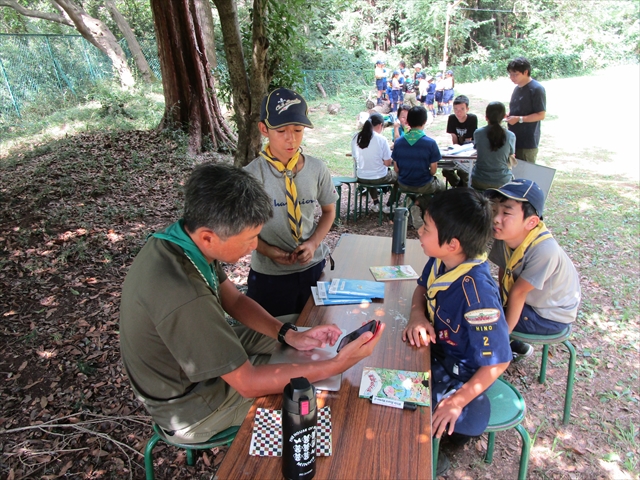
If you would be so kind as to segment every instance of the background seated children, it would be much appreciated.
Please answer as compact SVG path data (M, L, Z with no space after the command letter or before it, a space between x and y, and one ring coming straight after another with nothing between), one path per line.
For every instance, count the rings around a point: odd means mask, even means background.
M394 123L393 127L392 140L394 141L404 135L406 131L410 129L407 122L407 114L411 107L407 105L399 105L397 113L397 117Z
M502 297L509 331L546 335L561 332L576 319L581 293L578 274L571 260L555 240L542 221L544 206L544 194L536 183L525 179L516 179L498 188L487 191L493 201L494 208L493 235L495 239L489 259L498 266ZM515 357L532 355L532 346L519 341L513 341L511 345Z
M301 312L311 293L310 287L316 283L323 270L329 249L323 241L335 218L335 203L338 198L328 169L322 160L303 154L300 146L303 139L305 127L313 127L308 118L308 108L304 98L291 90L280 88L268 94L263 100L261 108L261 120L258 125L260 133L269 140L259 156L244 168L257 178L271 197L274 208L274 217L266 222L259 236L257 249L252 253L247 295L255 300L273 316L279 316ZM321 214L317 224L313 221L316 202L321 206Z
M387 205L383 207L384 213L389 213L390 207L395 200L397 173L387 167L392 166L391 151L386 139L382 134L384 127L384 119L380 113L373 113L364 124L361 131L354 135L351 145L352 155L356 163L357 181L376 185L385 184L393 184L394 186L388 200ZM380 208L377 189L371 188L369 192L374 204L372 210L378 213Z
M477 130L473 133L474 144L477 152L477 156L472 173L472 187L477 190L485 190L489 188L497 188L511 180L513 176L511 168L515 161L515 134L505 129L502 125L506 112L504 104L500 102L490 102L486 109L486 118L488 125Z
M234 263L255 248L261 227L273 214L272 199L257 180L245 171L227 165L205 164L195 168L185 186L184 217L166 229L151 236L136 257L128 272L122 288L119 329L122 360L136 396L144 405L158 425L175 441L189 444L202 442L228 427L241 424L256 397L271 394L279 394L292 377L305 376L312 382L345 370L371 353L378 338L365 345L359 339L345 347L334 360L302 365L265 365L279 337L293 348L306 350L336 341L341 331L334 325L324 325L305 332L297 332L272 317L254 301L239 292L235 285L226 278L221 263ZM225 312L243 324L233 327L226 321Z
M473 142L473 135L477 128L478 124L477 116L469 112L469 98L463 95L458 95L453 102L453 107L454 113L449 115L446 132L450 134L454 145L461 145ZM462 186L468 186L469 174L461 169L452 169L450 170L443 170L443 175L453 187Z
M439 438L445 433L467 436L478 436L484 432L490 416L490 402L484 393L505 370L512 358L509 346L508 329L503 312L498 287L491 275L486 253L486 248L491 236L492 213L490 203L483 195L469 188L449 190L436 194L426 208L423 225L418 232L424 253L429 257L413 295L409 322L401 337L409 345L419 348L431 342L432 408L432 434Z
M424 107L418 106L410 109L407 116L407 121L411 130L395 141L392 157L395 163L394 167L398 175L398 185L406 192L414 193L419 195L415 204L410 207L412 222L415 228L419 227L422 223L422 212L420 206L425 203L424 195L429 195L445 189L444 185L435 175L437 168L437 163L441 158L440 151L435 141L427 136L423 130L427 119L427 114Z

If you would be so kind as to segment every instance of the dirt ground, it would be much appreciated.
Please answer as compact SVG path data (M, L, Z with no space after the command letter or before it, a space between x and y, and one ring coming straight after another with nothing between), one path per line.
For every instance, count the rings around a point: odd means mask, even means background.
M104 134L85 134L44 145L2 160L0 200L0 393L0 477L15 480L25 478L144 478L142 451L151 434L150 419L134 397L120 362L118 339L118 311L120 290L124 275L147 235L179 217L181 204L180 187L191 167L172 140L151 131ZM578 322L573 340L579 355L570 425L561 425L568 354L561 348L551 347L546 385L536 382L540 361L540 348L533 358L511 365L504 376L522 392L529 410L523 424L532 438L529 479L638 479L637 316L634 330L623 332L632 348L622 351L615 345L602 345L596 365L592 363L593 341ZM515 430L498 433L493 463L487 466L482 460L486 447L486 436L482 436L463 447L446 451L453 464L445 479L516 479L521 443ZM212 478L226 450L204 452L193 467L186 467L184 453L168 446L156 447L156 479ZM345 222L333 228L326 241L333 247L342 233L391 236L391 224L377 225L377 216L372 214L356 223ZM230 279L242 287L246 282L248 258L226 267ZM603 293L582 277L583 297L603 298ZM198 161L219 160L216 156L205 156ZM601 392L613 392L605 402ZM416 231L409 231L409 238L417 238ZM629 446L626 456L619 445ZM635 387L628 379L636 374Z

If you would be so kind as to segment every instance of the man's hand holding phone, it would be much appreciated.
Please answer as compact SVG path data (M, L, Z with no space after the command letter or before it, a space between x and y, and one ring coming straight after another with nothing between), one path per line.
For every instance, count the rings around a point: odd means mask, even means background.
M339 353L334 359L346 363L347 365L344 370L354 365L371 354L380 339L386 325L378 321L371 321L350 334L343 338L338 348ZM364 333L356 335L361 329ZM348 337L350 341L345 341ZM343 340L346 344L342 345Z
M354 331L345 336L340 342L337 348L337 352L340 352L343 347L352 342L358 338L365 333L369 332L373 333L374 336L380 328L381 322L375 320L371 320L360 327Z

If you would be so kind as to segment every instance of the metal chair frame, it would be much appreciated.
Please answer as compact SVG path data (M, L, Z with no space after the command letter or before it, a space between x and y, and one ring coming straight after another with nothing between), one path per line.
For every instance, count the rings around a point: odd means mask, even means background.
M161 440L169 445L184 449L186 450L187 465L191 466L195 465L195 457L194 452L197 450L204 450L222 446L230 446L240 427L238 426L233 426L215 435L205 442L194 444L185 444L171 441L160 427L154 423L153 426L154 434L147 443L144 456L146 476L146 480L154 480L153 451L157 443Z
M502 378L498 378L486 393L490 400L492 413L485 431L488 435L487 451L484 460L488 465L492 463L495 444L495 433L513 428L517 430L522 439L522 445L519 469L518 480L526 480L531 445L531 439L526 429L521 425L526 413L526 407L524 399L514 386ZM439 449L439 439L433 437L433 478L436 478L436 473ZM505 413L505 408L512 405L516 409L509 418L499 421L497 416Z
M509 335L513 339L532 344L543 345L543 349L539 379L539 384L544 384L546 380L546 371L548 358L548 354L550 345L562 343L567 349L570 355L567 376L567 383L565 393L565 397L563 417L563 424L567 425L570 420L570 413L575 379L576 359L576 352L574 347L568 339L571 335L572 327L570 323L566 329L556 334L548 335L540 335L528 334L514 331Z

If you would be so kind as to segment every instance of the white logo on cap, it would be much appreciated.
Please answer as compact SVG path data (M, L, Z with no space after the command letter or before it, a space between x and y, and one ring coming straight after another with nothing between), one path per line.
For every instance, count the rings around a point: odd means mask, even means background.
M301 100L296 98L294 99L290 99L286 100L282 98L278 101L278 104L275 109L278 114L279 114L285 111L290 107L293 105L301 103Z

